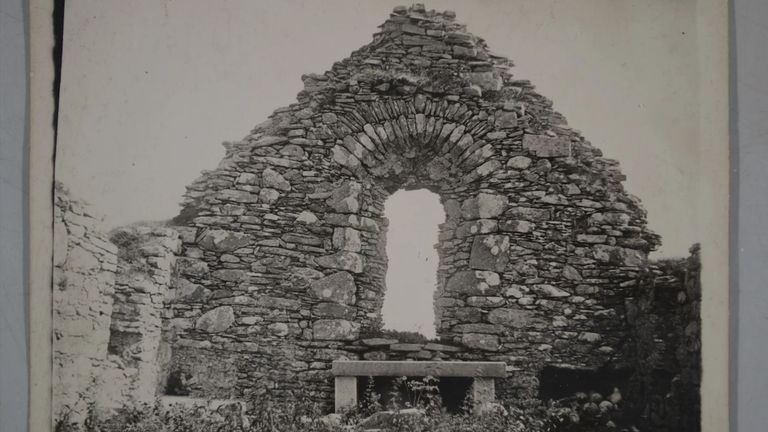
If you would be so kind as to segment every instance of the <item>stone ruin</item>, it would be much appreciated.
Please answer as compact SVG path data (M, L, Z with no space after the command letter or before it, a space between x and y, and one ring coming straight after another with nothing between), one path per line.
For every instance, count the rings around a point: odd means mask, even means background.
M669 274L646 258L661 242L646 226L646 214L637 198L625 192L617 161L604 158L529 82L510 74L511 61L489 50L484 40L467 32L451 12L428 11L420 5L396 8L370 42L322 74L302 75L304 86L295 103L277 110L240 142L225 143L226 155L218 166L189 185L181 212L169 226L131 226L112 233L117 251L102 236L68 223L71 203L63 194L57 204L65 226L56 224L57 245L70 239L69 256L95 255L72 265L57 249L57 275L85 269L96 279L57 280L64 295L55 296L56 315L75 314L57 323L56 355L65 358L63 348L72 337L92 338L87 355L95 378L113 383L98 398L103 405L115 407L168 394L211 399L245 399L262 393L280 399L297 391L330 406L334 400L331 363L338 360L504 361L508 377L496 380L497 398L524 406L538 401L544 371L632 370L637 360L637 303L657 280L672 297L662 311L679 318L681 308L689 308L685 329L665 329L689 338L698 335L698 281L695 270ZM438 341L417 344L381 337L381 309L385 292L387 219L382 215L385 199L399 189L423 189L439 194L447 218L439 228L439 268L434 300ZM684 362L670 352L665 367L678 376ZM86 319L93 327L74 336L66 333ZM665 296L652 297L647 315L654 315L655 302ZM696 358L698 346L685 353ZM662 317L651 326L661 329ZM87 302L92 312L81 312Z

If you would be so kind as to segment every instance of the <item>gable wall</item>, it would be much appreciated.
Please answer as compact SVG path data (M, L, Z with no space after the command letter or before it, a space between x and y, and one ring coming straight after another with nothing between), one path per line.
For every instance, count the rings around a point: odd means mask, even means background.
M187 189L185 208L175 221L187 231L177 273L180 285L200 287L195 296L175 302L179 353L173 363L182 368L212 353L226 357L239 378L215 392L237 395L272 387L277 393L300 389L321 400L331 400L330 361L341 358L359 358L356 342L379 331L386 269L384 199L399 188L427 188L440 195L448 219L440 228L438 286L434 295L439 337L444 343L464 348L449 358L506 361L514 375L506 385L508 398L531 398L537 371L550 362L588 368L621 363L626 337L624 298L659 239L645 227L645 214L637 199L623 191L617 162L601 158L601 153L575 131L527 81L514 80L508 69L510 62L491 53L482 40L471 35L447 13L437 14L415 8L396 10L372 42L322 75L304 75L305 88L294 105L279 109L240 142L225 144L227 155L216 169L205 173Z

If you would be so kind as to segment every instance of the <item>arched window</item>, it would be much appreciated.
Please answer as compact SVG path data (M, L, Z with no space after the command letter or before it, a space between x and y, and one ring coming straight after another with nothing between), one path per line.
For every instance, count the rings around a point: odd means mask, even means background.
M429 338L435 338L435 320L433 298L437 282L438 256L435 246L438 241L439 224L445 222L445 213L438 195L425 189L408 191L400 190L391 195L385 203L384 214L389 220L386 244L388 267L386 278L386 290L382 312L385 329L404 331L417 332Z

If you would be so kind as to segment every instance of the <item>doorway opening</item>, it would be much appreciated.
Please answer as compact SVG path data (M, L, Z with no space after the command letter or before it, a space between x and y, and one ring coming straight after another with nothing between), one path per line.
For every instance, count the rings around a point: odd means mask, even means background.
M386 276L386 290L382 312L382 316L385 330L393 330L399 332L418 333L430 339L436 337L435 324L434 294L437 283L438 256L436 248L438 241L439 227L445 220L445 212L438 195L425 189L417 190L400 190L391 195L385 203L384 214L389 221L386 243L386 251L388 259L388 268Z

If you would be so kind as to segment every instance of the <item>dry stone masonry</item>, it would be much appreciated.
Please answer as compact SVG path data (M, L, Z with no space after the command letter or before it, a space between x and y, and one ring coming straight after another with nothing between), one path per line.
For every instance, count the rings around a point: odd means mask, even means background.
M632 367L638 347L633 308L648 271L647 255L661 240L646 227L646 214L638 200L624 190L617 162L606 158L576 131L528 81L513 78L510 61L489 50L484 40L467 32L450 11L435 12L418 5L396 8L370 43L322 73L306 75L296 103L277 110L240 142L225 143L226 157L188 187L182 210L171 227L129 227L112 234L120 248L117 280L114 255L89 261L88 270L106 262L93 289L106 314L92 323L111 335L94 358L105 359L107 345L113 368L105 373L124 389L117 399L134 400L166 394L204 398L243 399L266 392L278 399L298 390L331 408L334 399L331 363L340 360L439 360L504 362L507 376L496 380L496 396L522 405L537 403L540 376L546 367L586 370ZM439 195L447 217L439 229L438 283L434 295L438 341L412 344L381 336L381 309L385 292L387 219L383 216L384 200L397 189L427 189ZM668 287L681 287L682 279L676 276L666 281ZM57 308L78 297L57 298ZM654 267L659 278L666 270ZM678 313L670 305L664 313Z
M54 235L52 296L54 305L53 316L53 395L53 414L57 419L66 414L74 421L83 421L87 415L88 403L92 402L99 385L99 371L104 370L110 336L110 329L117 258L117 247L109 241L100 225L100 220L88 212L82 202L70 199L62 186L57 183L53 209L53 225Z
M173 323L167 310L173 294L170 287L175 258L180 248L178 233L170 228L139 226L122 228L109 235L105 234L99 218L90 214L83 203L72 199L62 185L56 184L54 200L54 277L53 286L54 318L54 371L54 415L58 420L67 416L70 421L83 422L92 404L101 412L111 412L124 406L142 403L153 403L157 396L164 393L168 372L170 329Z
M336 359L397 358L504 361L513 373L499 385L501 396L522 401L536 396L535 377L545 364L558 363L597 368L624 356L626 329L624 298L659 238L646 228L645 214L637 199L625 192L616 161L608 160L565 121L528 81L515 79L509 71L512 62L490 51L483 40L467 32L450 12L439 13L416 6L396 9L371 42L322 74L303 75L305 87L295 104L279 109L240 142L226 143L226 156L219 165L189 186L183 211L175 222L186 230L176 283L199 288L201 294L176 301L172 308L176 324L172 364L181 375L198 373L183 369L213 357L231 359L207 374L238 376L227 389L217 380L214 388L198 385L191 393L240 396L266 388L279 390L304 389L320 400L332 400L329 364ZM447 219L440 227L438 285L434 296L441 351L393 343L385 349L371 349L369 338L381 329L380 313L385 290L387 222L382 213L384 201L394 190L424 188L439 194Z
M111 316L110 335L108 347L108 365L103 374L105 383L99 394L100 408L114 410L128 404L153 403L158 394L162 394L167 376L170 346L166 338L171 336L169 329L173 322L167 312L167 305L173 294L171 290L172 272L175 265L175 255L181 250L177 232L166 227L135 226L117 229L111 233L111 240L119 246L118 265L113 296L114 304Z

